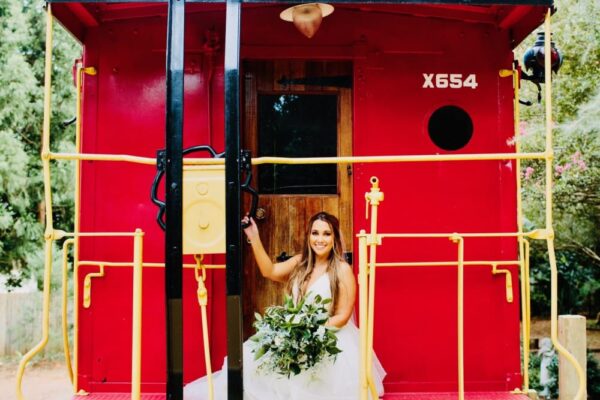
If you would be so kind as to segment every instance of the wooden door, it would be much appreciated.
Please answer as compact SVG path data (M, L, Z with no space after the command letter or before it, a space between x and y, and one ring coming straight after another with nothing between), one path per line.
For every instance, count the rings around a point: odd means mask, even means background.
M352 64L347 62L263 61L253 61L244 63L244 127L242 148L251 149L253 157L268 155L303 157L332 155L347 156L352 154ZM345 244L345 252L352 253L352 166L348 164L322 165L305 168L294 166L267 166L253 167L253 185L260 193L259 207L264 210L264 219L257 221L263 243L267 252L274 260L283 253L290 256L301 252L306 229L306 224L312 215L320 211L325 211L339 217ZM253 331L254 311L263 312L264 307L281 302L285 285L270 281L262 277L254 260L249 244L244 251L244 332L246 339Z

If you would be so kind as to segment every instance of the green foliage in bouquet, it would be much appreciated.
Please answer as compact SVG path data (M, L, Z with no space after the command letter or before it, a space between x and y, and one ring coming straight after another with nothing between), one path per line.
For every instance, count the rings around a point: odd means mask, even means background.
M291 297L286 296L284 304L280 306L272 306L266 309L264 317L256 312L254 326L257 332L251 339L254 343L253 351L258 362L258 370L262 372L273 373L289 377L310 369L328 359L334 359L341 351L337 346L336 328L324 326L329 316L326 306L332 299L323 299L318 295L310 301L306 301L306 297L297 304L294 303Z

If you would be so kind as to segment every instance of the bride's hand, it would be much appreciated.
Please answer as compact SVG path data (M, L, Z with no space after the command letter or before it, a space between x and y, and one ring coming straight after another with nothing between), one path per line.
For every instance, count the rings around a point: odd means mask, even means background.
M258 228L254 220L250 217L246 215L242 220L241 219L242 224L247 224L248 226L244 229L244 233L246 234L248 240L250 241L254 240L259 237L259 233Z

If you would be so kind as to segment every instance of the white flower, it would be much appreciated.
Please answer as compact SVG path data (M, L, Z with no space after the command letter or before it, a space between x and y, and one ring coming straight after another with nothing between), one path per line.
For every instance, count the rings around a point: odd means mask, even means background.
M325 327L320 325L316 332L317 337L322 340L324 338L326 331Z

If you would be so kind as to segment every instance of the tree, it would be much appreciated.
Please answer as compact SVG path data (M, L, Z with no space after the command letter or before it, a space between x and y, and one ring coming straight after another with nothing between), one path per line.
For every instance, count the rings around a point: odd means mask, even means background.
M0 0L0 89L0 274L6 275L8 286L18 286L34 272L42 268L40 253L43 248L43 190L40 155L41 143L41 126L43 110L43 89L45 34L45 16L40 4L35 5L28 1ZM60 122L73 116L75 91L72 82L70 66L79 54L79 46L61 27L55 24L55 45L53 53L52 146L53 151L73 149L74 132L72 127L66 129L61 126ZM68 230L73 216L72 181L72 165L65 163L53 163L54 205L56 209L57 225Z
M580 311L584 303L588 302L588 312L597 312L600 294L598 280L600 276L600 196L600 96L598 68L600 64L600 28L597 23L600 16L600 4L593 0L558 0L558 11L553 21L553 39L564 55L564 64L553 80L554 149L555 153L553 177L553 211L557 253L562 275L577 276L577 280L568 282L575 293L565 293L562 299L562 311ZM545 226L545 181L543 161L524 162L524 214L529 228ZM544 112L543 104L524 109L521 129L523 151L544 151ZM548 266L545 245L536 244L533 248L532 260L538 261L533 265L534 283L538 289L546 289ZM535 98L530 85L525 84L524 97ZM548 300L549 292L535 294L540 297L540 305ZM535 40L533 36L524 41L520 53Z

